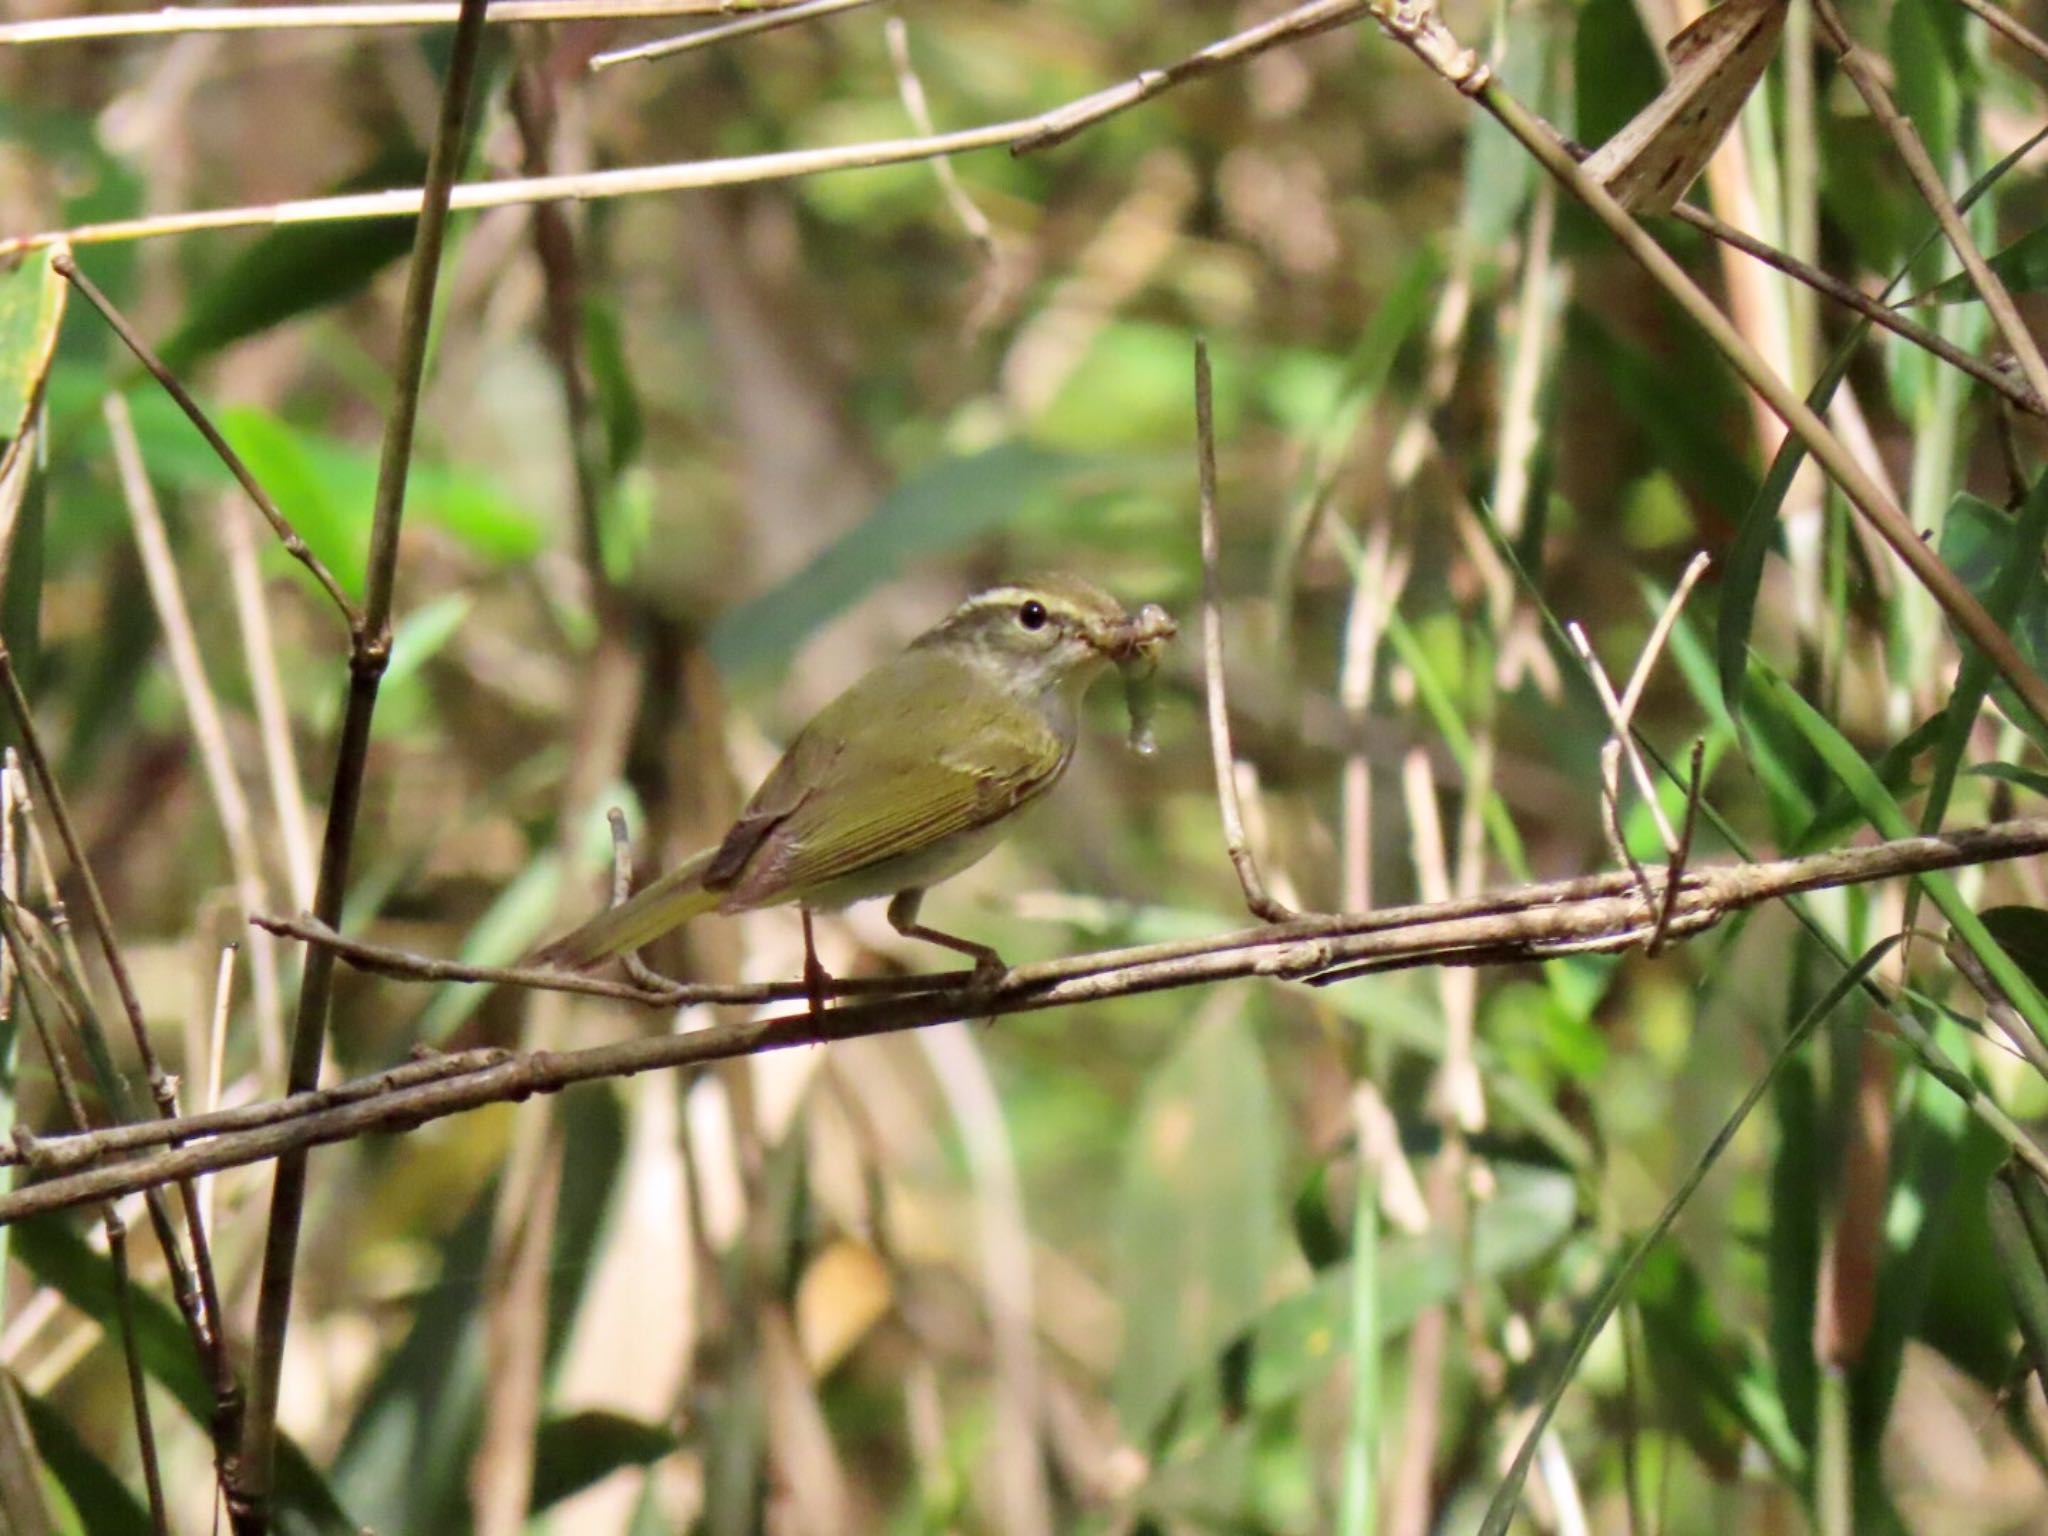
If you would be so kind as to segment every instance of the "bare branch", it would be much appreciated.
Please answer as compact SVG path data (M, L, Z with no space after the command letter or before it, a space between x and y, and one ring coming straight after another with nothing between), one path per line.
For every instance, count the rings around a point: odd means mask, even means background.
M61 1175L0 1195L0 1223L367 1134L400 1130L490 1103L515 1101L584 1082L909 1029L947 1020L1001 1016L1245 977L1316 981L1358 970L1402 965L1519 963L1563 953L1612 952L1638 945L1648 929L1627 875L1607 874L1394 911L1322 916L1195 940L1103 952L1018 968L991 986L948 986L904 997L838 1006L814 1018L809 1008L679 1035L642 1036L584 1050L439 1058L465 1070L419 1082L420 1063L393 1069L384 1079L159 1126L98 1133L97 1156L117 1133L126 1143L145 1131L208 1139L147 1156ZM1675 937L1704 931L1730 913L1804 891L2048 853L2048 819L2026 819L1783 860L1707 867L1682 876L1666 932ZM27 1159L62 1167L74 1158L68 1137L34 1142Z
M1200 541L1203 570L1203 663L1211 748L1226 846L1250 911L1269 922L1289 922L1299 915L1269 894L1248 843L1235 775L1236 760L1230 733L1218 588L1219 541L1216 506L1216 474L1211 380L1206 343L1197 339L1195 350L1196 419L1198 443Z

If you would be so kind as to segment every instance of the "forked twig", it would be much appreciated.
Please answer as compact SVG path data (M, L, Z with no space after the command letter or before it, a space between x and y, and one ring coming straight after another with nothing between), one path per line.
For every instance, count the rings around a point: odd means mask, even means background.
M1226 847L1250 912L1268 922L1285 923L1300 915L1269 894L1248 842L1236 780L1235 757L1228 718L1218 577L1219 549L1212 385L1206 342L1195 342L1195 395L1198 448L1200 545L1203 574L1203 664L1211 749Z

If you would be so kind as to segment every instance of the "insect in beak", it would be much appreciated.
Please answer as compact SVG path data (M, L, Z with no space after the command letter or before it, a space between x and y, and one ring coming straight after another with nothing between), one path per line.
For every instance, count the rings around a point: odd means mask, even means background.
M1123 666L1155 660L1157 653L1177 632L1176 623L1158 604L1147 604L1122 622L1099 629L1090 637L1093 644L1109 659Z

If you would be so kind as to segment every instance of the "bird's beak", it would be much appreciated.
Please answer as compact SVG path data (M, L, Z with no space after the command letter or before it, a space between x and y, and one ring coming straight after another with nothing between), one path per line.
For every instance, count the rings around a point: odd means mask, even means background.
M1159 649L1177 633L1177 626L1169 614L1157 604L1147 604L1120 622L1099 628L1091 638L1107 658L1121 665L1154 660Z

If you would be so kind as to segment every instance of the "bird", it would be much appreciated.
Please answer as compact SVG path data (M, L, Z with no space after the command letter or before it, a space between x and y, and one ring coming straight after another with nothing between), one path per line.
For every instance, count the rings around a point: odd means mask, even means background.
M1100 586L1077 576L1056 573L999 585L970 596L900 653L874 667L805 724L718 843L541 950L535 959L558 969L590 970L707 913L731 914L794 904L803 916L806 988L813 1011L821 1011L827 981L812 940L811 914L889 896L888 921L898 933L964 954L973 962L972 984L990 986L1006 969L994 947L919 922L925 890L976 863L1009 831L1014 815L1056 785L1075 753L1080 704L1090 684L1112 665L1134 680L1148 674L1177 626L1161 607L1147 603L1133 615Z

